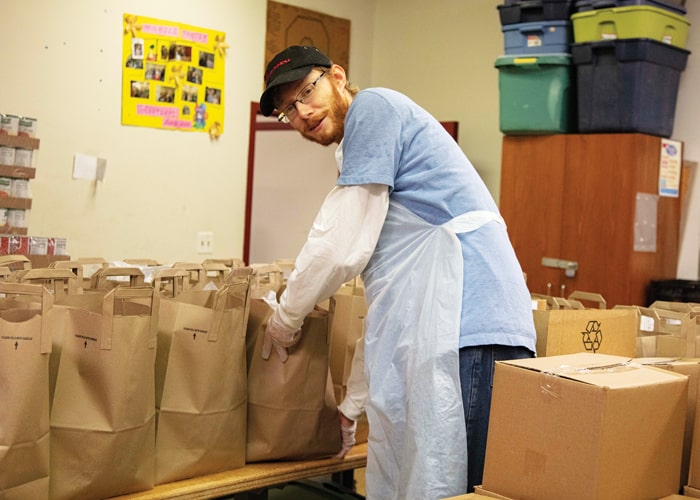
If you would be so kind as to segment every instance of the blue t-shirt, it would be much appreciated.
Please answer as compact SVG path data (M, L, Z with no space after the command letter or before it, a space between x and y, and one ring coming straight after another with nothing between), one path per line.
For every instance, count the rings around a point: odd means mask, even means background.
M497 206L482 180L459 146L438 121L403 94L385 88L373 88L360 91L351 103L346 117L343 144L343 167L337 183L341 185L382 184L390 186L390 197L428 222L438 225L464 213L477 210L499 211ZM459 235L464 259L464 279L461 324L460 347L492 344L523 346L535 351L535 337L530 296L524 281L521 268L502 224L490 223L475 231Z

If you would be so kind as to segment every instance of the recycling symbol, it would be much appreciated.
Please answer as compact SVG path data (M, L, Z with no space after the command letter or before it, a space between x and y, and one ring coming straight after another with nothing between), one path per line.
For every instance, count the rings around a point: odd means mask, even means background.
M596 320L589 320L585 331L581 332L583 344L586 351L597 352L599 349L602 342L602 332L600 328L600 322Z

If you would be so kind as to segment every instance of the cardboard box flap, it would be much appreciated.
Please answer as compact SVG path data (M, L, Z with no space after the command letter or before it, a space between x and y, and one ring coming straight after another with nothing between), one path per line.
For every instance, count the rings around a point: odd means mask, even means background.
M649 385L654 385L676 380L684 375L634 363L629 358L618 356L584 353L519 360L503 361L506 363L541 372L546 375L565 378L596 386L612 389L619 389Z
M540 371L555 372L564 365L571 367L581 367L604 366L629 362L631 358L620 356L594 353L580 352L581 353L566 354L554 356L550 356L502 361L500 362Z

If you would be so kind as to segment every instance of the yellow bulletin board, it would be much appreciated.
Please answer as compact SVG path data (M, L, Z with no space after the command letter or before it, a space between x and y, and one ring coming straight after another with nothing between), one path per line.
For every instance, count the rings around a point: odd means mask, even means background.
M225 33L187 25L124 13L122 64L123 72L122 101L122 125L128 125L175 130L208 132L212 138L216 138L223 133L224 119L224 67L227 45L225 41Z

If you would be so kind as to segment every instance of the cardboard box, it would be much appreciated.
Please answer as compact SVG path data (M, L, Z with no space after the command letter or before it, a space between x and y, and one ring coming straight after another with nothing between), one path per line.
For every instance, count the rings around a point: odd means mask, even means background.
M466 494L447 498L442 500L491 500L494 498L500 499L511 500L501 496L490 494L486 494L483 492L479 492L475 491L474 493L470 493Z
M687 485L700 490L700 412L698 412L696 408L693 424L693 429L691 437L691 445L689 461L689 468L688 472ZM700 382L698 385L698 389L700 392ZM696 405L700 399L699 397L696 401Z
M655 357L686 357L691 358L700 357L700 321L698 317L700 313L700 304L656 301L648 309L656 316L654 329L654 333L659 333L655 337Z
M700 356L700 309L686 313L686 314L682 320L681 329L681 336L685 338L686 342L686 352L688 356L696 357Z
M694 431L698 400L698 390L700 378L700 358L690 359L664 360L657 358L656 360L650 359L633 360L633 362L639 362L686 375L688 378L688 400L685 425L681 472L679 487L679 492L687 484L689 479L690 461Z
M685 496L691 498L700 498L700 489L694 488L690 486L685 486L683 491L684 495Z
M508 497L494 493L484 489L483 486L475 486L475 493L476 493L488 498L495 498L501 500L513 500Z
M656 368L629 363L626 357L587 353L496 362L483 483L483 488L501 495L522 500L653 500L678 492L687 401L688 376Z
M638 319L636 311L623 309L557 309L559 310L533 311L534 321L537 333L537 341L536 348L538 357L561 355L583 352L588 352L622 356L633 358L636 352L636 340L638 328Z
M642 358L666 357L657 354L657 338L660 334L659 330L660 320L657 310L634 305L615 305L612 309L629 309L633 310L637 313L638 323L638 328L636 342L636 358ZM673 355L670 357L677 357Z
M493 498L506 498L504 497L494 497L474 492L475 493L470 493L462 495L447 498L442 500L490 500Z

